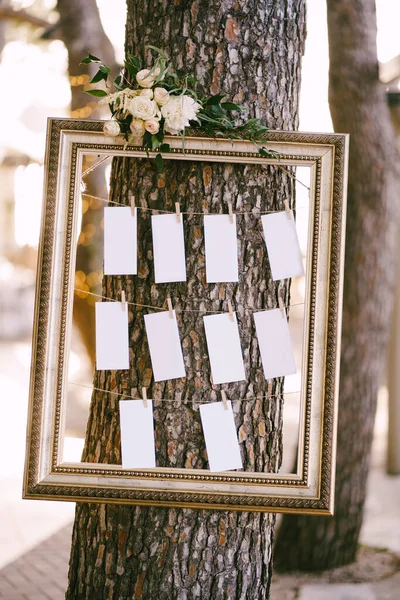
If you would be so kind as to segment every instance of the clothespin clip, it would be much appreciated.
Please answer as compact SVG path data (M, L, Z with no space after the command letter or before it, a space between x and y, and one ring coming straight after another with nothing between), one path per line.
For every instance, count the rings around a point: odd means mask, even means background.
M122 310L126 311L126 299L125 292L123 289L121 292L121 296Z
M148 404L147 403L147 391L145 387L142 387L142 395L144 407L147 408Z
M227 399L226 394L224 390L221 390L222 401L224 406L224 409L227 410L228 410Z
M135 216L135 196L131 194L130 199L131 215L134 216Z
M286 198L283 202L284 202L285 209L287 217L290 221L291 217L291 213L290 209L289 202Z
M177 222L180 223L181 223L181 217L180 206L179 202L176 202L175 205L176 214L177 218Z
M232 208L232 203L230 202L228 202L228 208L229 212L230 222L232 225L234 222L234 216Z
M268 380L268 382L267 393L269 397L272 395L272 391L273 383L272 379Z
M229 299L228 301L228 308L230 317L233 322L234 320L234 315L231 301Z
M173 308L171 299L168 295L167 300L168 309L170 317L171 318L173 318Z
M282 317L285 317L285 306L283 300L279 295L278 298L279 307L281 311Z

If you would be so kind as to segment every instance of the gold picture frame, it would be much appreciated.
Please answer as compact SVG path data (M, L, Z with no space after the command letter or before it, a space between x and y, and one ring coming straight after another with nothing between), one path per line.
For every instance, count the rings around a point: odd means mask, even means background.
M66 362L72 317L72 302L74 291L74 254L71 250L77 227L76 208L82 173L82 156L89 154L146 158L146 149L125 144L123 140L107 137L103 133L103 121L49 119L45 168L44 204L37 283L24 487L23 498L96 502L114 502L195 508L333 514L339 370L348 144L348 135L276 131L270 131L264 136L268 148L277 152L280 158L262 157L252 142L211 138L201 132L189 132L183 150L181 138L166 138L172 150L163 159L258 164L274 164L282 167L305 166L310 168L310 190L309 231L306 284L304 350L297 472L292 474L235 472L213 473L206 471L161 468L129 472L118 465L63 462L61 448L65 398Z

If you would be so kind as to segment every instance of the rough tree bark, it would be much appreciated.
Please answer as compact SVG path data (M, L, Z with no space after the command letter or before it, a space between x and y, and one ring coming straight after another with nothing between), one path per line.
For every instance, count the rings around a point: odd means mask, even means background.
M289 298L289 289L271 281L264 244L258 229L258 211L282 208L282 197L293 197L292 180L276 168L246 167L206 163L180 163L165 160L164 174L158 176L149 161L114 160L111 191L113 201L126 202L133 191L140 206L174 210L174 201L179 200L183 211L227 213L226 202L232 199L234 210L255 210L255 215L241 216L238 225L241 281L237 284L205 284L202 218L198 215L185 215L185 237L188 283L154 286L150 216L149 211L138 211L139 260L138 277L104 277L104 295L118 298L123 285L129 301L162 306L169 292L176 306L187 374L185 379L154 384L144 329L143 310L129 311L131 359L131 372L97 372L94 386L121 393L147 386L149 397L155 398L155 426L157 465L171 467L208 468L197 403L221 397L212 385L201 314L178 311L183 308L198 308L203 304L210 310L224 310L230 297L237 312L248 379L225 387L229 398L243 398L266 392L267 386L263 376L252 325L251 309L277 306L278 289ZM66 599L148 599L267 599L269 595L274 514L133 507L118 505L77 504ZM272 128L293 129L297 126L298 95L305 28L304 0L267 0L236 3L226 0L203 0L160 3L154 0L141 3L129 0L125 50L144 56L146 43L162 47L173 59L177 70L196 74L207 92L222 93L246 106L246 117L258 116ZM283 400L236 401L234 411L246 470L277 471L281 460ZM120 463L118 403L114 395L93 393L83 459L100 463ZM282 391L282 381L276 381L276 392ZM156 398L169 398L173 403L161 402Z
M384 88L379 82L376 42L376 20L374 0L328 0L328 23L330 58L329 100L335 131L351 133L350 150L343 322L335 509L334 518L298 516L285 516L278 534L275 552L275 564L281 569L296 569L311 570L331 568L354 561L362 522L378 389L384 371L396 270L399 176L395 137L386 101Z
M118 68L113 47L102 26L96 0L58 0L57 7L60 18L52 37L60 36L66 46L68 54L68 67L71 85L71 113L73 117L82 119L89 117L93 119L104 118L105 112L94 99L87 95L84 90L90 78L95 72L95 67L89 65L86 69L79 64L89 51L100 58L116 73ZM103 203L87 196L83 202L84 209L82 217L81 232L78 243L76 269L80 276L77 287L81 288L86 286L93 292L99 292L97 275L102 271L102 248L103 238L101 226ZM94 341L95 327L93 296L85 296L77 292L74 299L74 321L78 327L87 351L93 364L95 359ZM87 192L93 196L103 198L108 196L103 165L86 176L85 183ZM83 169L92 165L85 161Z

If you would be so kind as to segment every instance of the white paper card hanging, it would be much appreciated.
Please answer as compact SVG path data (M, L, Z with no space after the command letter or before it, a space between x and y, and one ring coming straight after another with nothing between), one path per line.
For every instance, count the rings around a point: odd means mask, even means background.
M267 250L273 281L304 275L304 270L293 211L290 211L291 218L289 220L286 211L262 215L262 223Z
M129 369L129 340L128 317L128 310L123 310L121 302L95 302L95 308L96 330L96 370L118 370Z
M186 376L179 333L175 310L172 319L168 310L157 313L144 315L147 336L154 378L156 382L184 377Z
M135 469L156 468L153 411L153 405L152 400L147 400L147 408L142 400L122 400L119 402L120 416L122 467L125 469Z
M104 274L108 275L129 274L133 275L137 274L137 212L136 207L133 215L130 207L104 207Z
M284 317L280 309L275 309L254 313L254 317L258 342L265 378L270 379L296 373L296 368L286 313L284 309Z
M229 313L225 314L205 316L203 318L204 323L212 376L214 384L226 383L244 380L246 379L239 333L236 316L233 312L233 321Z
M179 222L175 214L171 215L153 215L151 218L152 227L153 249L155 277L155 283L179 282L186 281L186 266L184 237L183 220Z
M205 254L206 270L206 279L207 283L223 282L236 282L239 280L238 271L238 251L237 240L236 215L233 215L233 222L232 224L229 215L205 215L204 220Z
M215 472L243 468L240 451L234 419L231 402L227 400L227 410L224 406L224 402L219 402L204 404L200 404L200 413L207 452L210 470Z

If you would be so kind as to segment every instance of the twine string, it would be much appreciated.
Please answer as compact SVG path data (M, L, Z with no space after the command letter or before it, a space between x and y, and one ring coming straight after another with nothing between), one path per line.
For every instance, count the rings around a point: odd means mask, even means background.
M222 313L229 312L226 310L210 310L205 308L201 309L175 308L176 312L186 312L209 313ZM86 294L103 299L108 301L115 302L119 302L119 300L106 296L78 288L74 287L74 291ZM159 306L137 303L126 300L125 301L126 304L138 307L147 308L161 311L165 310L164 306L161 307ZM247 310L253 312L274 310L281 307L279 306L275 307L269 308L254 309L243 307ZM305 304L304 300L303 302L287 304L282 303L285 308L288 308L296 306L301 306Z
M88 389L95 391L103 392L108 394L113 395L120 397L126 397L127 399L138 400L143 400L143 398L131 398L130 393L124 393L116 392L92 386L87 385L72 381L68 381L68 385L69 384ZM278 394L264 394L251 397L231 399L228 399L232 402L240 402L261 399L272 398L276 398L282 396L291 395L300 393L300 391L294 391L292 392L282 392ZM216 401L214 400L204 401L200 400L187 400L182 403L188 403L199 404L212 403ZM156 402L172 402L176 403L178 399L154 398L152 399Z

